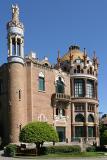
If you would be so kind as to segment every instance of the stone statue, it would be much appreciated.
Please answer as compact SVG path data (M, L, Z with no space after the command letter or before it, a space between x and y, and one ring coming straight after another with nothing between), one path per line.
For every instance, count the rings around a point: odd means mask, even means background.
M18 5L12 5L12 21L17 22L15 23L19 23L19 9Z

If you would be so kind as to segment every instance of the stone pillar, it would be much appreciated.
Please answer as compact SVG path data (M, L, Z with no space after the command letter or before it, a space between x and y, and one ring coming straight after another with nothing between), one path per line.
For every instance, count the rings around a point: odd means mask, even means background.
M71 141L71 104L70 102L66 110L66 119L67 123L66 128L66 142L70 143Z
M96 81L94 79L94 91L93 95L96 100Z
M84 84L84 96L87 97L87 79L84 79L85 83Z
M75 112L74 103L72 103L72 112L71 110L72 116L71 114L72 118L71 120L72 122L72 135L71 136L72 138L75 137Z
M9 56L12 56L12 38L10 36L9 45Z
M95 137L98 137L98 127L99 121L98 112L97 105L95 105L95 117L94 115L95 119Z
M74 97L74 78L71 78L71 96Z
M86 142L88 139L88 103L86 103L85 106L85 131L86 133L85 132L86 138Z
M15 54L17 57L17 35L15 38Z
M25 41L21 39L20 52L21 57L25 58L24 57L24 42L22 41Z
M72 128L72 138L75 138L75 125L73 123Z
M96 98L98 101L98 82L96 80Z

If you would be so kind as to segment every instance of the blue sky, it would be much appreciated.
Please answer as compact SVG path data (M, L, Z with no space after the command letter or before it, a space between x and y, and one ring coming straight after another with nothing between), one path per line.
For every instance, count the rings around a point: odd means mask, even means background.
M107 113L107 73L107 15L107 0L15 0L0 0L0 64L6 62L7 54L7 40L6 23L10 20L11 16L11 4L17 3L20 8L20 20L24 23L25 29L25 54L28 54L31 50L37 53L38 58L42 58L47 55L52 63L55 63L57 56L57 50L60 49L61 56L67 51L69 46L73 44L78 44L82 51L85 47L88 54L91 58L93 54L93 50L95 50L100 63L99 68L99 90L100 112Z

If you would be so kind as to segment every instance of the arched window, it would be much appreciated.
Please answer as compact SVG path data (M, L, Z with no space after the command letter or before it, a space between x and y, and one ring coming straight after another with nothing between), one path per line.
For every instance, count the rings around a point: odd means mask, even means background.
M64 93L64 83L61 78L60 76L56 82L56 92L59 93Z
M92 67L90 67L90 74L92 74Z
M78 65L77 68L77 73L80 73L80 65Z
M77 116L76 114L75 121L76 122L84 122L84 116L82 114L78 114Z
M88 117L88 122L94 122L94 118L92 114L91 113Z
M45 80L44 75L41 71L39 74L39 90L41 91L45 91Z

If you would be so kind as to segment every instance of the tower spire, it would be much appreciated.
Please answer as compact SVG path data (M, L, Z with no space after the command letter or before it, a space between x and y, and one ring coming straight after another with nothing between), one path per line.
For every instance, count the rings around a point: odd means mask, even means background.
M57 62L58 70L60 67L60 50L58 50L58 55Z
M12 21L18 23L19 23L19 8L17 4L16 5L12 5Z
M84 59L84 67L86 67L87 61L87 59L86 48L84 48L84 57L83 55Z

